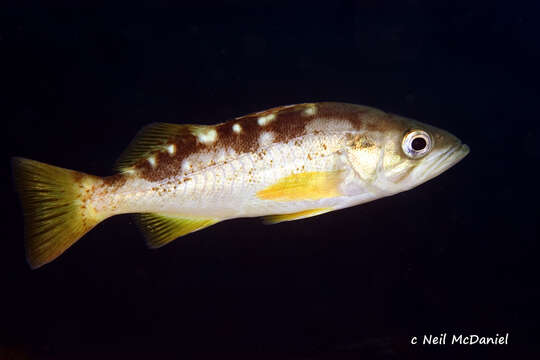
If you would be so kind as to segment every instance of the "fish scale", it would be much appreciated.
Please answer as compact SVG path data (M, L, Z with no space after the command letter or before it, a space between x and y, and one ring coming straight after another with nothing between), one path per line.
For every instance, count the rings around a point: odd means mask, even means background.
M134 213L150 247L160 247L180 237L228 219L240 217L266 217L268 223L296 220L360 204L411 189L445 171L466 156L470 149L449 132L420 122L364 106L340 103L324 102L282 106L239 117L217 125L189 125L158 123L151 124L142 129L118 161L117 174L102 178L21 158L13 158L14 177L24 209L27 259L34 269L55 259L98 223L113 215Z

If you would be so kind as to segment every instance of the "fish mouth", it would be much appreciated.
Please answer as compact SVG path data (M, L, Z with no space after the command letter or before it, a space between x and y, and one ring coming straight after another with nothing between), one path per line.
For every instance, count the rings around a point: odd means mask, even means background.
M437 176L450 168L459 162L469 154L470 148L465 144L458 144L458 145L451 147L443 153L436 159L434 163L426 172L425 181Z
M455 156L453 165L457 164L460 161L470 153L470 149L468 145L464 144L462 144L456 152L456 158Z

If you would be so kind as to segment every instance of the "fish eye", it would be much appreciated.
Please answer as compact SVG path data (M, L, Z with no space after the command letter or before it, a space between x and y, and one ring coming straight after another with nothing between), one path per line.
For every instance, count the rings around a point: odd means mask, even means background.
M416 159L420 158L424 156L431 150L432 146L432 140L429 134L422 130L411 130L404 135L402 142L402 150L408 157L412 159Z

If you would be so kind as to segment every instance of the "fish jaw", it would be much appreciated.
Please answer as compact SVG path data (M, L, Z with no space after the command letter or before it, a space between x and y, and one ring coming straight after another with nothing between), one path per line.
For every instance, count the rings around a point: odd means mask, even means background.
M443 151L440 151L433 159L431 164L427 164L427 166L420 166L416 169L420 183L423 183L430 180L446 171L458 163L470 153L470 148L465 144L460 143Z

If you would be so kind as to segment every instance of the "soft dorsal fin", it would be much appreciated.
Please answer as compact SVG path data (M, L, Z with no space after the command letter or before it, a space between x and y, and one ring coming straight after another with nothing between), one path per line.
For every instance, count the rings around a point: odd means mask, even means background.
M199 127L195 125L184 125L165 123L153 123L142 128L116 162L115 169L119 171L125 171L141 159L150 156L153 152L166 150L165 148L166 144L176 137L185 136L191 136L191 129Z
M198 230L208 227L220 221L218 219L178 216L153 213L142 213L137 215L137 219L141 229L146 237L147 245L151 248L157 248L163 246L177 238Z
M265 216L264 220L266 224L274 224L286 221L290 221L302 219L319 215L329 212L333 210L333 208L317 208L315 209L307 210L294 213L284 214L280 214Z

